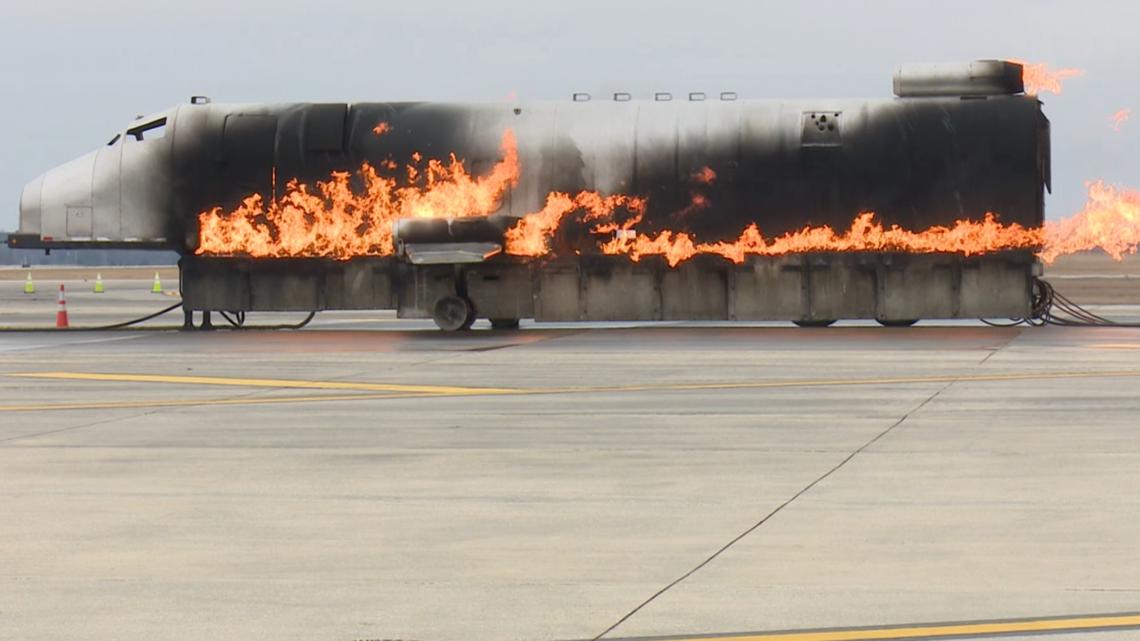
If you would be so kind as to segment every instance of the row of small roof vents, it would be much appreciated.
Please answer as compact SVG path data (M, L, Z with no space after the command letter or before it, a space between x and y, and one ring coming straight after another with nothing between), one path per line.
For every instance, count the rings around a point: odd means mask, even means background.
M899 67L893 77L894 94L899 97L944 97L948 96L981 97L995 95L1011 95L1024 93L1023 68L1020 63L1002 60L978 60L973 62L905 64ZM631 94L626 92L613 93L613 101L622 102L632 100ZM587 102L592 98L589 93L579 92L572 95L574 102ZM688 101L702 101L707 99L705 92L689 92ZM720 101L733 101L738 97L736 92L726 91L719 94ZM669 101L673 99L673 94L666 92L654 93L654 101Z
M901 65L893 77L895 95L901 97L959 95L987 95L1020 93L1024 91L1021 64L1002 60L980 60L966 63L936 63ZM573 102L587 102L591 100L591 93L577 92L572 94ZM671 101L675 97L670 92L657 92L653 94L654 101ZM738 94L732 91L723 91L718 94L721 101L737 101ZM613 101L622 102L633 100L629 92L617 92L612 94ZM706 92L690 92L687 96L689 101L703 101L707 99ZM197 105L209 104L212 100L206 96L197 95L191 97L191 103Z
M632 100L632 95L627 92L617 92L612 95L613 101L619 102L623 102ZM578 92L571 95L574 102L587 102L591 100L591 94L583 92ZM674 99L673 94L668 92L656 92L653 96L654 101L670 101ZM737 92L727 91L719 93L719 99L723 101L732 101L737 100L738 96ZM688 95L688 101L703 101L707 99L706 92L690 92Z

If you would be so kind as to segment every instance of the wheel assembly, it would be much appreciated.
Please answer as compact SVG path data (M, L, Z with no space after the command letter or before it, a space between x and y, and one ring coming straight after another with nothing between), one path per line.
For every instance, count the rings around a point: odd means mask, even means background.
M896 328L909 327L918 322L918 319L893 319L889 320L881 319L877 319L877 321L881 326Z
M450 332L468 329L474 321L475 314L473 305L466 299L459 296L449 295L438 299L433 308L433 320L440 329Z
M801 320L793 321L794 324L800 327L811 328L817 328L828 327L837 321L833 319L826 319L822 320Z
M465 330L470 329L476 320L477 320L476 311L472 302L468 300L467 301L469 308L467 316L461 329Z

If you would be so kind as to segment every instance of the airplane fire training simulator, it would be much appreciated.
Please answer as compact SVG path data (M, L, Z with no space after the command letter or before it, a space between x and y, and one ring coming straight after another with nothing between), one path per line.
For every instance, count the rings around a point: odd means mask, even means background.
M155 3L51 0L0 7L0 67L13 98L0 102L6 132L0 162L0 290L0 641L207 639L219 641L847 641L997 639L1140 641L1140 126L1139 3L1089 2L580 1Z
M8 240L12 248L159 247L178 251L185 309L224 312L395 309L401 318L432 318L444 330L466 329L479 317L510 328L526 317L540 321L785 320L816 327L844 319L875 319L885 325L909 325L921 319L1033 317L1039 269L1035 251L1064 252L1063 242L1042 229L1044 194L1050 182L1049 122L1036 95L1025 93L1022 64L993 60L956 64L902 65L894 75L894 98L871 100L747 101L727 92L718 96L657 94L648 102L620 93L599 100L581 93L564 103L470 105L427 103L223 105L201 98L132 123L101 149L43 175L23 190L20 231Z

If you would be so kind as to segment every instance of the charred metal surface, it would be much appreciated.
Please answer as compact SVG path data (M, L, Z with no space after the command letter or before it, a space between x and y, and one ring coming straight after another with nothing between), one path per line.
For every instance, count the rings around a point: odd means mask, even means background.
M759 102L603 102L523 105L517 115L510 105L362 104L346 106L346 150L306 150L304 123L312 104L278 107L274 164L230 157L225 149L269 149L265 128L251 126L231 131L224 122L265 121L266 115L241 113L215 117L223 123L221 164L208 153L199 160L197 174L219 174L179 200L190 205L173 215L192 227L198 213L215 205L230 210L252 193L280 195L293 178L312 185L335 171L354 171L363 163L408 162L415 150L430 158L455 153L478 175L499 160L501 135L509 127L518 139L521 174L518 184L506 193L499 213L517 216L540 210L548 192L590 190L648 196L648 210L639 231L686 230L710 241L734 237L752 222L770 236L821 223L844 229L860 211L875 211L884 222L918 230L996 211L1004 222L1039 225L1042 179L1038 102L1026 96L999 96L966 102L956 97L906 100ZM706 166L717 176L709 185L694 178ZM389 132L378 136L371 131L378 122L389 123ZM829 122L812 125L812 115ZM706 205L693 208L694 195ZM243 135L245 142L224 142Z
M672 268L658 257L633 263L624 257L592 256L549 262L519 260L506 257L474 265L407 265L391 259L364 258L356 260L188 258L182 260L182 292L187 308L197 310L252 311L307 311L331 309L396 309L401 318L430 318L436 301L455 294L471 301L478 318L534 318L540 321L767 320L818 321L844 319L901 320L1028 316L1035 259L1030 252L1017 251L973 257L950 254L863 253L824 253L752 258L740 265L707 255Z
M502 242L504 231L514 223L516 219L505 217L472 217L468 218L415 218L399 220L395 223L394 234L396 243L498 242Z
M253 105L187 104L132 123L111 145L46 173L26 187L21 202L21 236L45 243L149 243L191 254L197 247L197 215L215 207L230 211L252 195L266 199L283 194L293 179L314 186L336 172L356 172L363 164L404 166L418 152L424 158L459 157L473 174L482 175L500 159L503 132L509 128L517 138L521 175L504 196L498 214L518 217L541 209L549 192L591 190L648 197L648 212L637 230L650 233L666 228L693 232L706 242L734 237L753 222L769 237L814 224L846 228L858 212L875 211L883 222L917 230L996 212L1003 222L1034 226L1042 223L1042 193L1048 177L1048 127L1035 96L1014 95L1010 63L982 61L979 70L903 68L898 81L924 97L867 100L721 101L613 101L477 104L405 103L358 103ZM706 167L716 174L712 181L698 179Z

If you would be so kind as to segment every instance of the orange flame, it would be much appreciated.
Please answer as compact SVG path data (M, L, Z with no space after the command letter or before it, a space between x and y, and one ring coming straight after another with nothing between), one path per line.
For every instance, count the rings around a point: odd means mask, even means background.
M1023 77L1025 94L1038 95L1044 91L1058 95L1062 94L1062 85L1065 80L1082 75L1084 70L1076 68L1065 68L1053 69L1046 63L1031 63L1018 59L1010 59L1010 61L1023 65Z
M885 228L874 220L874 213L866 212L857 216L848 230L840 235L828 226L808 227L770 239L765 237L755 224L749 225L734 242L698 243L688 234L665 231L653 236L618 237L603 244L602 251L608 254L625 254L635 261L646 255L663 255L671 267L697 254L715 254L741 264L748 255L770 256L791 253L830 251L898 251L920 253L955 252L967 255L1022 248L1033 248L1041 245L1043 236L1039 229L1028 229L1018 224L1002 225L993 214L987 214L982 222L960 220L952 227L935 226L920 232L905 230L895 225Z
M519 176L517 145L512 131L506 129L501 140L502 159L484 177L474 178L468 173L463 161L451 155L448 161L429 160L424 167L406 166L409 186L399 187L395 178L382 176L371 164L364 163L356 174L363 184L363 192L355 192L350 183L352 176L349 172L334 172L328 182L318 182L314 193L307 185L294 180L288 183L282 196L265 204L260 195L249 196L233 211L224 214L219 207L199 215L200 241L197 253L219 255L246 255L256 257L328 257L347 259L356 256L393 254L392 222L400 218L423 217L455 217L487 215L499 209L504 191L517 183Z
M717 176L716 172L707 166L704 166L692 174L691 177L694 181L706 185L711 185L715 180Z
M651 235L635 232L647 209L644 197L583 191L576 194L551 192L540 210L522 218L505 233L504 249L511 255L535 257L552 254L555 234L569 221L580 223L594 236L611 236L598 242L597 249L606 254L624 255L635 261L644 256L661 255L673 266L697 254L718 255L739 264L749 256L768 256L799 252L850 251L956 252L968 255L1014 249L1039 249L1040 258L1051 263L1058 255L1098 248L1118 259L1140 247L1140 192L1097 182L1088 183L1088 202L1076 216L1034 228L1000 223L995 214L986 214L982 221L959 220L950 226L936 226L919 232L881 224L870 211L858 215L847 230L838 232L827 226L809 227L775 237L765 237L754 223L732 241L702 242L687 233L667 230ZM483 216L499 210L506 191L520 180L520 163L514 134L506 129L501 140L502 159L484 176L474 177L453 153L448 160L424 160L418 152L404 169L405 186L397 186L397 164L387 159L379 165L390 175L385 175L366 162L355 173L335 172L328 181L317 182L315 190L296 180L289 181L280 197L265 203L260 195L249 196L231 213L217 208L199 214L200 254L264 257L331 257L340 259L393 254L392 222L400 218ZM715 171L705 166L692 179L706 184L716 179ZM689 211L708 206L708 198L694 193Z
M1094 249L1103 250L1117 260L1121 260L1125 254L1136 253L1140 243L1140 191L1119 188L1099 180L1087 183L1088 198L1082 210L1074 216L1055 222L1048 222L1045 227L1046 240L1044 250L1039 254L1044 261L1051 262L1060 255Z
M582 221L591 221L603 218L611 218L617 208L622 207L634 213L634 217L622 224L631 225L640 220L646 203L645 199L620 195L602 196L596 192L584 191L574 196L560 192L549 193L544 207L538 212L527 215L505 233L505 252L520 256L540 256L550 253L552 236L568 215L576 211L583 211ZM622 226L611 220L600 224L608 231L615 231Z
M371 130L375 135L379 136L389 132L391 128L388 122L381 121Z
M1016 249L1039 249L1038 256L1049 264L1059 256L1086 250L1102 250L1117 260L1140 249L1140 191L1120 188L1100 181L1087 183L1088 200L1079 214L1057 221L1049 221L1042 227L1027 228L1018 224L1002 225L994 214L986 214L982 221L959 220L951 227L936 226L917 233L894 226L886 228L874 221L874 213L863 213L856 217L850 228L840 235L828 226L809 227L774 238L765 238L753 223L733 242L700 243L687 233L664 231L654 236L642 234L623 234L603 243L600 248L604 253L629 256L633 261L649 255L663 255L671 267L697 254L714 254L740 264L749 255L767 256L791 253L829 251L898 251L918 253L954 252L969 255Z
M1120 132L1123 124L1130 118L1131 110L1130 108L1125 108L1119 110L1109 117L1110 125L1115 132Z

